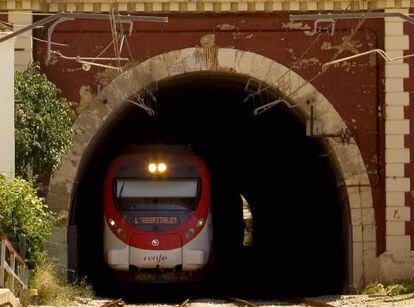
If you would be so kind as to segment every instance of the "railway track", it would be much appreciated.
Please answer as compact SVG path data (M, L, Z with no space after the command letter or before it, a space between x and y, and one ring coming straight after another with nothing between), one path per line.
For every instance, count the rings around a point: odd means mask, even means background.
M290 298L292 299L277 300L277 304L288 305L297 305L313 307L333 307L335 306L318 300L307 298ZM261 306L247 300L242 299L233 297L224 297L223 300L227 302L232 303L239 307L258 307ZM107 302L100 307L115 307L126 306L125 302L121 298L113 301ZM180 307L190 307L192 300L188 298L177 306Z
M307 298L291 298L293 299L277 300L282 304L292 304L313 307L333 307L335 306L324 302L313 299ZM260 306L254 303L243 299L231 297L225 297L224 300L231 303L235 304L236 306L243 307L258 307ZM185 301L181 303L178 307L190 307L189 305L191 302L190 298L185 300Z

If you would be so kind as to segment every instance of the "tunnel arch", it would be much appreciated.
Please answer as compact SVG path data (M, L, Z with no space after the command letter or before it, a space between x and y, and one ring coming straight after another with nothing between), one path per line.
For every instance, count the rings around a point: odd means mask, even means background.
M290 97L290 101L295 104L304 118L310 118L310 105L313 105L315 116L324 123L325 134L336 134L347 127L332 104L314 87L299 75L277 62L256 53L227 48L217 48L212 45L173 51L158 55L134 66L121 73L98 93L84 111L79 115L74 124L73 144L68 154L64 157L62 166L53 173L50 183L48 198L48 203L52 210L63 216L68 217L72 198L75 193L77 179L89 154L105 132L117 118L128 103L124 100L150 85L168 78L194 73L222 73L251 78L266 86L270 86L283 95ZM349 208L351 245L348 254L350 271L349 275L351 286L359 287L376 278L377 267L374 210L369 177L359 149L354 140L347 145L330 138L324 140L334 164L337 178L344 187ZM66 224L55 228L49 247L51 253L58 256L64 263L76 257L67 247L67 237L71 230Z

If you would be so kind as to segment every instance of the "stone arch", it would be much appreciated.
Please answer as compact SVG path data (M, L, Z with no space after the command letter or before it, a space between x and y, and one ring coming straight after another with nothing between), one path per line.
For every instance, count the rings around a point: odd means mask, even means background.
M274 60L255 53L227 48L217 48L207 44L202 47L177 50L155 56L121 73L104 88L78 117L74 125L73 143L69 153L64 157L63 165L52 175L48 197L48 203L52 210L66 217L70 208L72 193L76 187L76 179L89 148L93 147L99 136L123 108L126 99L152 83L170 77L197 72L219 72L245 76L249 77L271 86L289 98L305 116L310 117L310 103L314 108L314 115L323 122L325 133L336 134L347 127L332 104L313 86L300 76ZM353 286L359 287L377 278L376 235L372 194L368 174L359 149L354 139L347 145L328 137L326 142L337 169L338 175L345 188L349 205L350 218L352 227L351 232L352 249L348 255L351 264L350 281ZM55 228L48 251L67 262L67 225Z

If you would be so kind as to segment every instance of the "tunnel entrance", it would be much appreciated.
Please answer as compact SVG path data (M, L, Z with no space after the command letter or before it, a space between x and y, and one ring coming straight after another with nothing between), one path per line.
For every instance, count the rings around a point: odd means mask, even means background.
M130 146L142 144L190 144L196 154L204 160L209 170L212 183L215 256L216 260L205 280L211 285L225 285L229 291L240 291L249 295L311 295L345 292L350 281L348 258L350 240L348 233L350 225L348 207L341 191L338 186L334 168L326 149L320 141L306 136L304 124L300 114L282 104L260 115L253 116L253 109L273 100L277 93L267 91L246 100L246 79L221 74L205 73L185 75L161 81L151 92L157 102L152 104L156 116L151 116L133 104L127 106L90 153L80 173L73 197L69 226L69 242L70 266L79 276L88 278L98 292L104 289L112 273L104 264L102 235L103 221L103 182L108 165L117 155L121 154ZM245 228L243 217L243 197L248 202L253 220L251 245L243 244Z

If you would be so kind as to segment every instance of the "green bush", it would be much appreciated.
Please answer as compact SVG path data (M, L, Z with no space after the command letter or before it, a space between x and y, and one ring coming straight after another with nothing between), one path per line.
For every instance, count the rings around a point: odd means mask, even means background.
M0 173L0 234L6 234L11 241L17 241L20 234L26 235L27 239L27 253L26 257L29 262L29 266L33 268L37 261L41 260L46 240L49 238L55 218L48 208L45 204L43 199L38 197L35 189L31 183L19 178L11 179Z
M61 163L61 156L69 147L72 135L70 114L71 110L68 101L63 98L58 98L59 91L55 85L47 79L45 75L41 74L39 64L32 64L24 72L16 72L15 77L15 117L16 161L16 174L22 178L26 178L27 170L30 166L34 174L38 174L51 171Z

